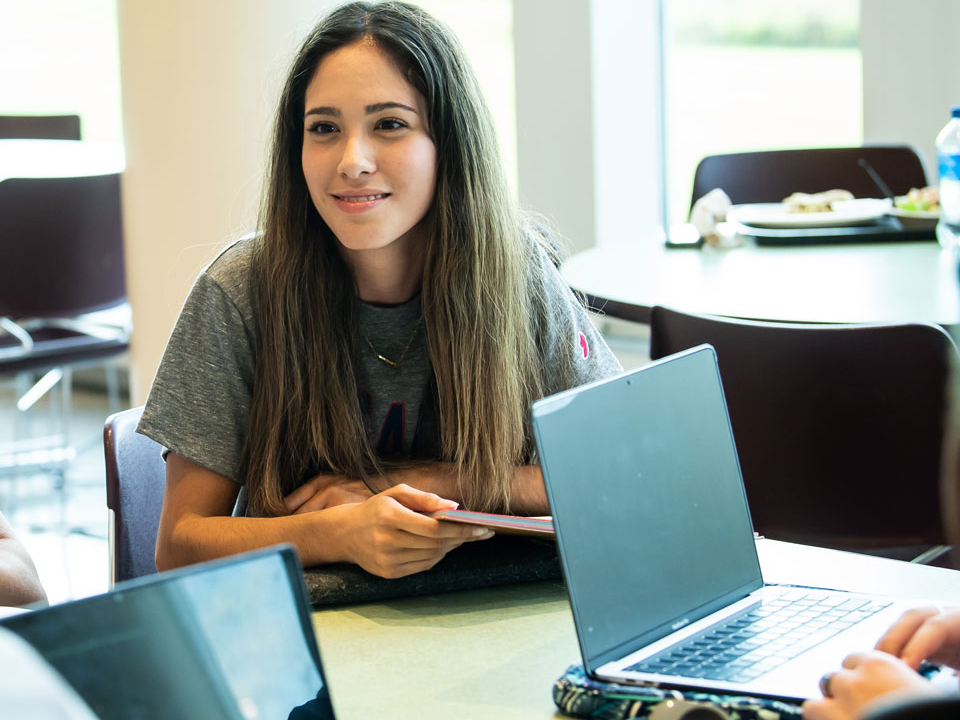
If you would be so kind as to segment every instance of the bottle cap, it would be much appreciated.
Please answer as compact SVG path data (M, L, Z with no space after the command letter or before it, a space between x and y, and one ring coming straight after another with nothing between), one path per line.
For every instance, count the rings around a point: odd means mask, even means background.
M951 108L951 117L954 118L960 118L960 105L953 105Z

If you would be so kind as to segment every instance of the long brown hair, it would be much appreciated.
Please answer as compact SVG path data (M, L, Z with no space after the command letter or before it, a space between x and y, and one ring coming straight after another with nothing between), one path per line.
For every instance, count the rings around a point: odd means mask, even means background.
M338 250L338 243L313 206L301 169L305 91L317 66L328 53L362 39L372 39L392 60L425 101L429 131L437 151L436 195L424 221L428 239L422 285L422 311L437 392L442 458L458 468L461 494L470 508L508 510L513 469L531 459L533 446L527 415L528 405L542 394L543 378L537 337L546 311L537 246L550 246L542 235L526 226L506 184L491 118L465 54L451 31L419 8L398 2L354 2L334 10L315 28L300 49L280 99L253 269L260 318L257 370L242 472L254 513L283 514L282 497L320 468L358 479L385 472L364 430L356 380L359 348L356 329L357 301L353 278Z

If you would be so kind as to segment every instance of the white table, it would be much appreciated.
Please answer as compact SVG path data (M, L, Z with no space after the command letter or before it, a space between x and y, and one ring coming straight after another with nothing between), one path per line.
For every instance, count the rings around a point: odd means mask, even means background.
M0 181L10 178L79 177L121 173L125 166L125 157L122 145L102 142L62 140L8 139L0 139Z
M960 293L958 289L956 252L931 241L791 247L759 247L751 245L730 249L667 249L660 242L638 242L629 245L594 248L571 256L561 269L568 284L586 295L593 306L606 309L608 315L647 323L651 307L662 304L683 311L764 320L803 322L885 322L928 321L948 327L960 324Z

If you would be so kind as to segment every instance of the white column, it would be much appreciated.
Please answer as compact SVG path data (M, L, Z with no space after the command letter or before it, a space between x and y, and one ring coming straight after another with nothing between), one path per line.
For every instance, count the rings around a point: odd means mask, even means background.
M162 2L118 0L122 97L127 163L122 185L128 285L135 323L132 351L132 401L143 402L175 319L195 276L229 240L254 229L275 101L297 44L332 2L300 0L277 0L268 4L252 0L166 0Z
M957 39L960 35L960 4L954 0L915 0L908 4L895 0L860 0L860 37L863 65L864 142L904 142L915 145L926 160L929 179L933 183L938 179L934 146L936 134L949 121L951 104L960 104L960 54L957 49Z
M514 9L519 187L522 204L547 216L567 239L571 250L582 250L598 244L648 241L660 223L661 193L659 166L659 96L657 0L566 0L561 4L547 0L514 0Z

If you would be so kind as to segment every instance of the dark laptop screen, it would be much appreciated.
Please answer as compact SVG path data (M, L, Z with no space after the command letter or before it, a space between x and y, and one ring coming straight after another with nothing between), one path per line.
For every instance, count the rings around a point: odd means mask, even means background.
M257 552L120 585L109 593L4 619L1 623L28 641L74 688L100 718L152 719L182 717L264 720L295 718L333 718L316 648L298 562L289 547Z
M591 670L707 614L762 585L750 519L713 349L707 346L602 382L544 399L534 405L534 427L583 657Z

